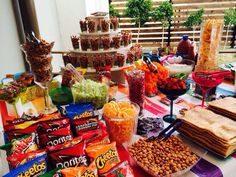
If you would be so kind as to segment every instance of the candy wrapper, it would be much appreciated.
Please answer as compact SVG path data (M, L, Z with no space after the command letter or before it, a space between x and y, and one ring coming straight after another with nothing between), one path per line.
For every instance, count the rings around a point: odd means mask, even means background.
M45 154L43 155L38 157L33 160L30 161L14 169L7 174L2 177L5 177L37 177L42 174L44 174L47 170L47 163L46 159L47 155Z
M68 124L66 127L58 129L58 130L53 131L45 133L46 134L39 135L40 144L41 148L43 148L47 146L54 146L59 144L63 144L65 142L69 140L72 140L73 138L73 137L72 133L70 129L70 125Z
M85 142L80 140L82 139L80 137L75 139L74 139L65 143L62 145L58 145L54 147L50 147L48 148L49 152L48 151L49 161L52 169L55 168L65 168L79 166L88 166L88 161L87 159L84 151L85 147Z
M6 150L8 155L12 155L14 156L19 154L23 154L34 151L38 150L37 141L37 135L34 133L32 133L32 134L24 136L25 137L15 140L11 140L13 141L5 145L1 146L0 145L0 149L5 150Z
M103 174L107 172L115 166L120 162L119 156L116 148L116 144L114 141L113 143L105 145L102 145L94 146L86 148L86 152L90 159L95 161L96 166L98 170L99 174Z
M120 177L122 176L123 177L134 177L133 171L132 170L128 163L128 161L125 161L116 166L110 171L109 172L102 175L104 177L118 177L116 176Z
M58 172L59 175L58 176L62 175L64 177L98 177L98 172L94 161L88 166L90 167L75 167L67 168L63 169Z
M43 150L34 151L27 153L23 154L13 155L7 157L7 160L9 164L12 168L15 168L28 162L36 158L45 154L46 154L46 151L42 149Z
M77 135L81 135L85 132L92 130L94 130L98 128L98 115L95 116L85 117L79 119L75 119L72 121L72 125Z

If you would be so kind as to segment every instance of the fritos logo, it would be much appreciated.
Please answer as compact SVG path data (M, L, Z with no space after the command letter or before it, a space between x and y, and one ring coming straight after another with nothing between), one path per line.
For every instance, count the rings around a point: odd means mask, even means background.
M40 173L42 171L46 169L46 164L47 163L43 162L38 164L36 163L34 163L31 168L30 168L26 171L19 174L17 177L26 177L33 176Z
M97 167L98 167L99 171L100 170L104 168L107 161L111 159L119 157L118 156L118 154L116 150L110 149L110 150L103 154L102 154L96 158L95 162Z
M91 112L87 112L87 111L79 115L74 116L74 119L80 119L80 118L93 116L93 113Z
M86 170L81 177L96 177L95 173L93 172L89 172Z

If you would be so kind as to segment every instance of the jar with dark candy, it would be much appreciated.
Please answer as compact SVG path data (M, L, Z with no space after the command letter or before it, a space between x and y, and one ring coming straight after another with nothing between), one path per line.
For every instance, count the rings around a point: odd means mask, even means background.
M83 51L87 51L89 48L89 39L86 37L81 37L80 41L81 43L81 48Z
M88 27L89 33L92 33L96 32L96 25L95 21L91 20L88 20Z
M90 40L91 47L92 51L98 51L100 42L100 38L97 36L93 36L95 37L91 37Z
M80 55L79 60L80 58L80 66L83 68L87 68L88 66L88 56L86 55Z
M145 96L145 73L141 70L137 69L133 69L126 72L126 77L129 87L129 97L130 101L135 103L139 105L140 109L140 115L144 114L143 113L144 104Z
M121 44L121 38L118 34L117 36L115 36L112 38L114 46L115 50L116 49L120 48Z
M82 32L87 32L87 21L85 20L80 20L80 27Z
M110 49L111 41L110 37L108 36L105 36L103 37L102 38L103 49L105 50L109 50Z

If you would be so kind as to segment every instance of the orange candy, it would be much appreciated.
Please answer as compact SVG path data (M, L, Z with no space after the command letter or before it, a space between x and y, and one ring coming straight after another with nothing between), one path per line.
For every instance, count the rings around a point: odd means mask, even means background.
M85 150L87 154L91 159L92 161L93 159L100 175L107 172L115 166L120 162L119 156L116 148L116 144L114 141L113 143L105 145L101 145L89 147Z

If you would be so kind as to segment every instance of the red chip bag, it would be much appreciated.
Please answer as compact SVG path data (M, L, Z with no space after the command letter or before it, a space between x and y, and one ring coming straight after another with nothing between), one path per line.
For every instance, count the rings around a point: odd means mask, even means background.
M58 173L64 177L98 177L98 172L94 161L88 166L90 167L73 167L62 169L58 172Z
M46 151L42 149L43 150L39 150L30 152L24 154L20 154L14 155L14 154L7 157L7 160L9 164L12 168L15 168L38 157L44 154L46 154Z
M72 133L70 129L70 127L69 123L66 127L50 132L40 135L39 134L39 139L41 148L43 148L47 146L54 146L58 144L62 144L67 141L73 139L73 137Z
M134 177L133 171L131 167L129 166L128 161L123 161L125 162L122 162L113 168L108 172L102 175L102 176L107 177L115 177L119 176L126 177Z
M7 136L9 141L12 141L10 140L21 138L26 135L37 132L38 127L38 123L34 123L36 124L33 124L27 127L28 128L20 129L14 129L14 128L10 130L5 130L5 132Z
M49 120L41 122L39 127L38 132L41 134L51 132L59 129L65 127L67 127L70 122L69 123L69 118L60 118L62 119L57 119Z
M86 142L86 146L88 147L89 146L99 145L102 144L106 144L110 143L109 136L107 132L103 130L99 129L96 130L92 131L90 131L88 132L83 134L82 136Z
M116 143L114 142L110 144L93 146L86 148L86 152L92 161L94 160L99 173L99 174L103 174L109 171L110 170L120 162L119 156L116 147Z
M77 135L81 135L85 132L92 130L94 130L98 128L98 115L94 116L84 117L83 118L77 119L73 119L72 122L73 127Z
M55 168L65 168L79 166L88 166L88 164L86 156L84 151L85 147L85 143L84 141L80 141L81 139L82 138L77 138L76 140L76 144L72 142L74 141L72 140L70 141L65 143L65 145L59 145L55 147L48 148L49 152L48 153L50 164L52 169Z

